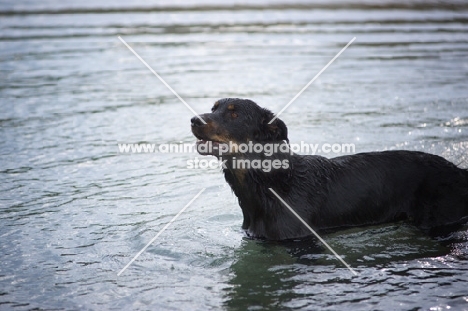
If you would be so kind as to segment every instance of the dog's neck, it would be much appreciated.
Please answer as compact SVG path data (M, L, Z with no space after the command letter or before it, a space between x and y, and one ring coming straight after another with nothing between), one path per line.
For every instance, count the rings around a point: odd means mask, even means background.
M223 170L226 180L229 184L238 198L240 199L248 193L255 192L261 188L266 190L270 187L287 187L290 178L293 170L291 158L292 156L288 150L287 152L263 153L237 153L222 156L220 159L223 163Z
M241 152L238 150L235 152L228 152L217 157L223 161L225 171L227 170L237 175L236 170L244 171L248 171L252 173L265 174L277 174L287 170L290 165L286 166L285 163L289 163L289 159L292 154L289 147L289 144L283 141L277 141L273 142L249 142L253 148L252 147L246 152ZM259 150L255 148L259 146Z

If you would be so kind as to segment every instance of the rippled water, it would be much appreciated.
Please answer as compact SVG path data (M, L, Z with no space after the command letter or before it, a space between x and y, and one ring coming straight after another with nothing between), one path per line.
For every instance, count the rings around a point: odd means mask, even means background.
M356 152L401 148L436 153L468 168L468 93L468 5L464 2L379 2L375 1L309 2L266 1L225 3L220 1L182 3L177 1L164 2L88 1L69 3L53 0L38 2L25 0L0 2L0 222L0 309L180 309L191 310L224 309L372 310L468 309L468 226L444 241L435 241L404 224L349 230L324 237L360 275L354 277L329 252L314 241L282 244L246 240L240 228L242 216L235 198L218 170L188 170L186 162L197 155L184 153L122 154L118 148L118 143L193 143L189 122L192 114L118 39L119 34L198 112L208 112L214 100L225 97L247 97L277 112L354 37L358 39L281 115L289 128L291 142L326 143L355 143ZM120 276L116 275L203 187L207 190Z

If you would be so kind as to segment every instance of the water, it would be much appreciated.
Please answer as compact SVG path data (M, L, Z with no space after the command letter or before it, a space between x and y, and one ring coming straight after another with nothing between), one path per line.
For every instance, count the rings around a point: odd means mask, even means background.
M338 2L235 2L235 9L220 0L185 4L177 1L156 2L84 1L69 3L53 0L37 2L24 0L0 2L0 194L0 305L1 309L106 309L169 310L346 309L363 310L468 309L468 226L444 241L432 240L405 223L350 230L323 237L360 274L354 278L328 251L313 241L283 244L247 240L240 229L242 218L239 206L219 170L188 170L186 162L197 155L183 153L121 154L118 143L194 143L189 124L192 114L117 38L120 34L197 112L207 112L215 100L225 97L246 97L277 112L307 84L354 36L356 40L281 116L289 128L291 143L355 143L356 152L402 148L436 153L468 168L468 95L465 87L468 76L468 6L463 2ZM205 186L205 192L119 277L118 272Z

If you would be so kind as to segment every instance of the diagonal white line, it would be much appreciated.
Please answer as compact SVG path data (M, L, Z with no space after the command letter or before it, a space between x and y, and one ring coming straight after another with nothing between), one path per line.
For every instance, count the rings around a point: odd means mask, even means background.
M270 124L275 121L274 120L278 118L280 114L292 104L309 86L338 58L351 44L355 41L356 37L353 37L351 41L330 61L320 72L316 74L316 75L312 80L308 82L306 86L304 86L301 90L294 98L290 100L288 104L270 120L268 124Z
M118 35L119 40L140 60L163 84L184 104L189 110L203 122L203 124L207 124L206 123L192 107L186 103L184 99L183 99L173 90L171 86L168 85L164 79L147 64L130 46L119 36Z
M149 243L140 251L136 254L133 258L117 275L120 276L137 258L155 241L172 223L190 206L201 194L206 188L203 188L183 209L175 216L173 218L170 222L165 225Z
M349 266L342 258L342 257L337 254L314 230L294 211L294 209L287 204L272 188L268 188L286 207L304 224L320 241L322 243L334 254L336 258L342 262L354 275L358 275L358 273Z

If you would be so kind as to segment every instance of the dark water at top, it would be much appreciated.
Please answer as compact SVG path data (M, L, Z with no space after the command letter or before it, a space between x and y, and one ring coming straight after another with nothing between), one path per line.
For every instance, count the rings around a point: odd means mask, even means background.
M120 34L197 112L207 112L215 100L225 97L247 97L276 112L292 99L354 36L358 39L280 116L288 124L291 143L354 143L358 152L401 148L435 153L468 168L468 6L465 1L435 2L328 1L306 2L180 2L74 1L0 1L0 309L28 309L205 310L209 309L350 310L457 310L468 309L468 230L467 226L445 241L433 241L410 226L397 224L344 231L323 237L360 274L354 277L325 249L313 241L287 244L266 243L245 239L240 229L242 214L219 170L188 169L186 162L197 155L183 153L119 154L118 143L194 143L189 127L190 111L117 39ZM206 190L120 277L118 273L204 186Z

